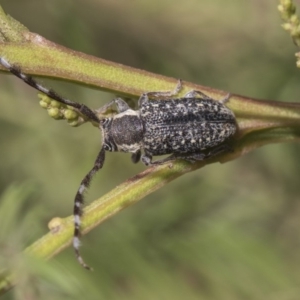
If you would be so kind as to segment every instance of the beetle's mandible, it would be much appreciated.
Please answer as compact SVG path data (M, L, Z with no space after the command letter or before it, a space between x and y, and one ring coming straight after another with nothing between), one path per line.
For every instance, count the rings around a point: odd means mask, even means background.
M84 268L91 269L83 260L79 252L80 240L80 227L84 194L96 172L103 167L106 151L119 151L132 153L131 160L135 163L141 160L146 165L158 165L178 159L182 159L192 162L206 159L232 149L227 143L228 139L234 135L237 129L234 113L224 105L229 99L229 95L219 102L198 91L192 90L181 98L173 98L183 88L180 80L173 92L150 92L142 94L138 102L138 110L132 110L123 99L117 98L98 110L93 110L86 106L65 98L37 82L30 76L22 72L19 67L9 63L5 58L0 57L0 64L29 85L50 97L66 105L74 107L80 114L98 124L102 134L102 146L93 167L82 180L74 201L74 230L73 245L78 261ZM117 109L117 114L109 118L99 118L100 114L104 113L115 104ZM170 154L167 158L152 161L152 156ZM149 98L156 98L156 100L149 100Z

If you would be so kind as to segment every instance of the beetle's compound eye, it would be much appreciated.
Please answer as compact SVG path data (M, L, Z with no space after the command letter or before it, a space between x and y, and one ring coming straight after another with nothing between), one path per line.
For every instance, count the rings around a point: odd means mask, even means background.
M103 146L104 150L107 151L112 151L112 147L110 147L110 145L105 143Z
M106 151L113 152L118 151L118 149L114 142L112 141L108 141L106 140L103 145L104 150Z
M106 124L109 120L108 118L104 118L100 120L100 125L102 126Z

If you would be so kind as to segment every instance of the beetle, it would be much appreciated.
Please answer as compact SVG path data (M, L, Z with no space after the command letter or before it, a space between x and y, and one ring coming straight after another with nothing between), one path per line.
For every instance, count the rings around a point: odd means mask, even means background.
M174 98L182 88L182 83L180 79L174 91L158 92L147 92L142 94L138 101L138 110L133 110L122 98L116 98L98 110L93 110L86 106L62 97L54 91L45 87L36 81L29 75L23 73L20 68L8 62L4 57L0 57L1 65L29 85L61 103L75 108L79 113L97 124L102 133L102 145L92 168L82 180L76 194L74 202L74 227L73 246L78 261L85 269L91 269L84 261L79 251L80 241L80 228L84 195L95 173L102 168L104 164L106 151L113 152L118 151L131 153L131 157L133 164L141 161L146 165L158 165L180 159L192 162L203 160L233 149L226 143L235 133L237 129L235 114L224 104L229 100L230 94L220 101L218 101L197 90L192 90L180 98ZM103 114L113 106L117 106L117 113L111 117L99 118L99 115ZM153 156L165 155L169 153L168 157L154 161L152 160ZM157 98L152 101L148 98Z

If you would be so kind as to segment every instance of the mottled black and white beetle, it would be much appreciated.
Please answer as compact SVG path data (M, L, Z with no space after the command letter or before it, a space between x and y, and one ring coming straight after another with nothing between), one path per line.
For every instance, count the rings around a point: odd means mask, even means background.
M173 92L150 92L142 94L138 103L138 110L131 109L125 101L120 98L115 99L103 107L95 111L82 104L77 103L62 97L52 90L46 88L37 82L30 76L25 74L17 67L11 64L4 58L0 57L1 65L28 84L51 98L69 106L76 108L80 114L97 123L102 133L102 146L93 167L83 179L76 194L74 204L74 230L73 245L78 261L83 267L90 269L83 260L79 252L80 240L80 227L84 192L88 187L95 173L103 166L105 159L105 151L119 151L132 153L132 160L135 164L141 159L145 165L157 165L178 159L188 160L192 162L206 159L231 149L225 142L235 134L237 127L235 117L232 111L224 105L229 99L229 95L219 102L198 91L191 91L181 98L169 98L179 93L182 86L180 80ZM114 104L117 109L117 114L109 118L99 119L98 114L106 112ZM172 154L166 158L152 161L152 157L166 154ZM158 98L167 98L164 100L149 100L149 97Z

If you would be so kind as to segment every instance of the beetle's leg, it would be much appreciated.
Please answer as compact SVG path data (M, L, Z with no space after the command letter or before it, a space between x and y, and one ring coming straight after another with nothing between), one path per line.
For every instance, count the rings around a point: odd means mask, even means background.
M202 92L197 90L193 90L184 95L184 98L196 98L198 96L205 100L215 100ZM222 99L218 101L224 104L230 100L231 94L229 93Z
M152 159L152 155L146 154L145 154L141 156L141 161L147 166L153 165Z
M200 96L202 99L209 100L213 100L212 98L200 91L196 90L193 90L189 91L186 95L185 93L184 98L196 98Z
M222 154L228 152L233 152L233 148L228 144L224 143L226 144L222 144L215 147L209 151L205 158L206 159Z
M203 160L207 157L206 156L205 154L200 152L200 153L179 154L173 154L163 159L155 160L157 161L152 161L152 157L147 155L142 156L142 162L147 166L151 166L165 164L165 163L174 161L180 159L192 162Z
M96 109L96 113L100 114L104 114L114 105L118 106L117 107L117 112L120 113L121 113L129 109L131 109L130 108L126 102L122 99L120 98L116 98L114 99L100 108Z
M143 154L141 159L143 163L147 166L159 165L164 164L168 162L174 161L178 159L181 159L193 162L205 159L206 157L206 155L204 153L200 152L198 153L187 153L177 154L173 154L165 158L153 161L152 160L152 155L151 155L147 153Z
M209 151L207 153L203 152L194 153L180 154L175 154L176 159L181 159L186 160L193 163L199 161L205 160L216 156L227 152L231 152L234 150L227 144L222 144L213 148Z
M228 93L223 99L219 100L222 104L224 104L228 102L231 96L231 93Z
M132 162L135 163L139 162L141 158L141 150L136 151L138 152L132 153L131 158Z
M159 91L147 92L142 95L147 95L149 97L159 98L160 97L170 97L178 94L182 88L182 81L183 80L179 79L175 88L173 89L175 90L167 91Z
M121 113L125 111L130 109L129 105L122 99L120 98L115 98L114 101L117 107L118 113Z
M233 151L232 147L231 147L227 144L222 144L210 150L209 152L205 153L205 152L185 153L173 154L163 159L152 161L152 156L147 154L143 155L142 158L142 162L146 165L148 166L159 165L172 161L177 160L185 160L195 164L196 161L200 161L208 159L227 152Z
M182 83L181 79L179 79L176 86L174 90L170 91L157 91L143 93L140 97L138 103L140 108L141 104L147 102L149 99L149 97L158 98L165 98L174 96L178 94L182 88Z

